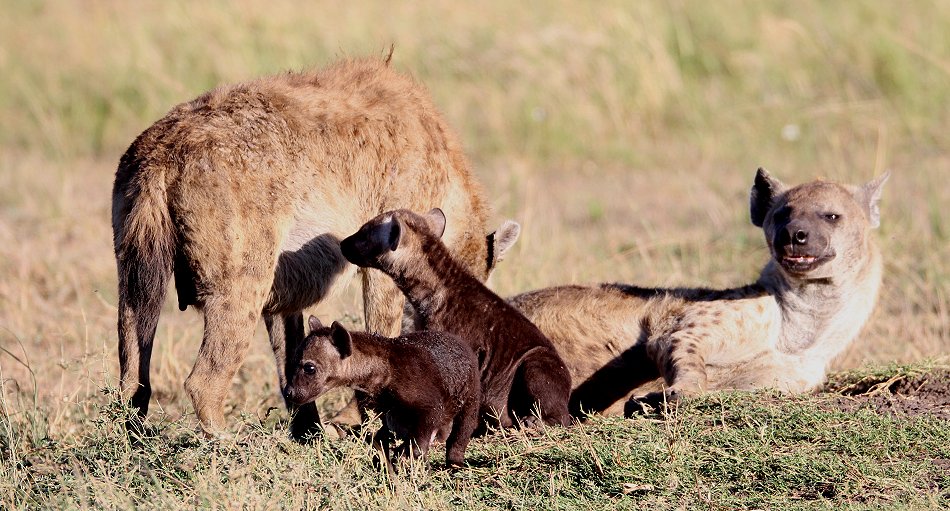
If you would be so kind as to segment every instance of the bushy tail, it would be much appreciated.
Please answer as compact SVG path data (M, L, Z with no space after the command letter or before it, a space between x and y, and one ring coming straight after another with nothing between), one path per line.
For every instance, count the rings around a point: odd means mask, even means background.
M113 231L118 273L118 327L121 388L123 394L143 417L146 413L151 392L149 378L150 359L155 330L172 273L176 238L168 207L163 172L141 167L137 161L130 162L127 154L120 163L113 192Z

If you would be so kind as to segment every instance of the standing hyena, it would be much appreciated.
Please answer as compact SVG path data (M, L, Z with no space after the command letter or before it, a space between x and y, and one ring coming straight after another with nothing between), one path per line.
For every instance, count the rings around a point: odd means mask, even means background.
M617 284L554 287L518 295L511 301L550 338L568 365L577 385L571 396L571 412L619 412L616 403L644 383L662 375L668 386L666 393L654 393L628 401L628 413L638 409L641 403L655 405L664 399L718 389L750 389L768 387L790 392L804 392L823 382L829 362L852 342L872 312L882 276L881 257L871 238L871 230L879 225L878 202L887 174L861 187L816 181L789 188L759 168L751 194L751 220L763 229L772 257L754 284L727 290L691 289L653 289Z
M257 321L263 314L277 361L280 388L286 384L286 355L305 337L301 309L321 301L356 271L340 254L338 239L383 211L399 208L424 210L440 206L453 221L445 237L454 255L482 280L516 237L505 231L486 235L486 206L456 138L436 110L423 87L388 67L388 60L345 60L319 72L283 74L242 84L220 87L178 106L140 135L120 160L113 192L113 228L119 280L118 330L122 393L144 417L150 397L149 366L154 334L169 279L174 275L180 309L193 305L204 311L205 331L197 360L185 383L203 428L211 432L223 426L223 405L233 377L244 358ZM363 273L364 312L367 330L390 336L399 332L404 297L384 274L371 270ZM313 402L296 409L292 429L296 436L311 431L318 419Z

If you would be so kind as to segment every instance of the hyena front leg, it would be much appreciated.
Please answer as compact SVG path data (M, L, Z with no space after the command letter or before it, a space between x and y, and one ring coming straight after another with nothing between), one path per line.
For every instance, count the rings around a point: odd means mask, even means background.
M283 389L286 385L289 377L294 372L293 362L296 358L295 354L305 336L302 312L298 311L292 313L273 315L265 315L264 319L267 328L277 367L279 388ZM320 431L320 417L314 401L303 405L297 405L285 400L286 405L291 418L290 428L292 437L301 442Z
M664 404L674 401L680 397L695 395L705 391L707 383L705 356L701 341L703 335L707 335L695 329L686 329L673 332L648 341L647 349L667 384L667 388L661 392L654 392L638 397L631 398L625 406L625 415L629 416L642 411L646 405L661 410Z

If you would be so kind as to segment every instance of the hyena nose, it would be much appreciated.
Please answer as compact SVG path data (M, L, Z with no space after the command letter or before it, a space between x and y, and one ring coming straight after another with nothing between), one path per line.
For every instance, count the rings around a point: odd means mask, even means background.
M808 239L808 233L803 230L798 230L794 232L792 237L794 243L802 245L807 243Z
M282 389L282 394L285 400L292 400L293 396L293 393L291 388L289 385Z

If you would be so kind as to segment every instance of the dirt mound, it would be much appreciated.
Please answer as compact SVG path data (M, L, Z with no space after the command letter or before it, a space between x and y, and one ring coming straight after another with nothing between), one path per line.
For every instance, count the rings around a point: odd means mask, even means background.
M827 391L840 396L831 400L832 404L839 409L850 411L869 406L877 411L897 415L928 416L950 421L950 370L941 370L915 375L899 374L888 377L866 377L854 382L843 384L839 387L832 383Z

